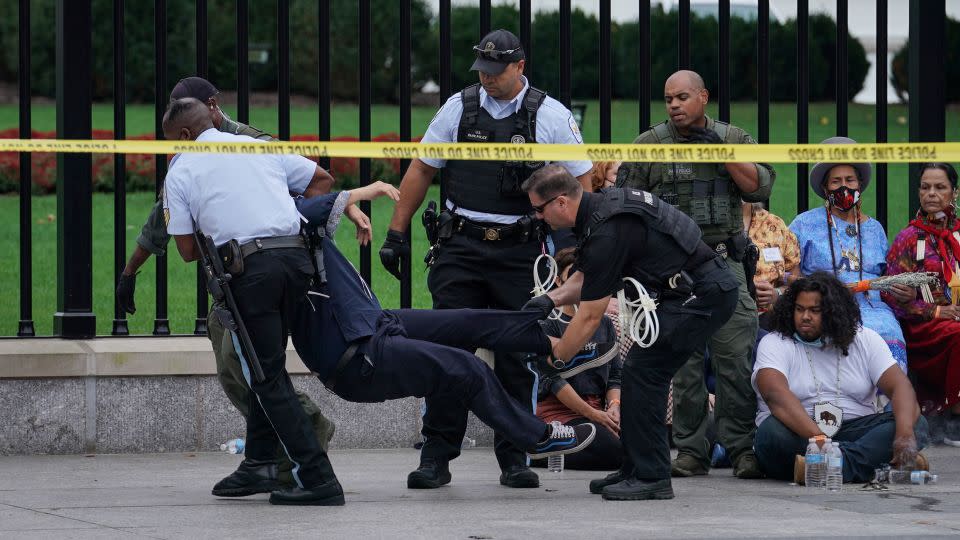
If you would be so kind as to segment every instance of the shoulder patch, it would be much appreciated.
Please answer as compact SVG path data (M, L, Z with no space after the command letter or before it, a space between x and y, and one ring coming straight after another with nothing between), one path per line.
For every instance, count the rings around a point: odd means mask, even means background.
M583 142L582 136L578 124L571 113L568 117L568 123L571 131L578 143L582 144Z

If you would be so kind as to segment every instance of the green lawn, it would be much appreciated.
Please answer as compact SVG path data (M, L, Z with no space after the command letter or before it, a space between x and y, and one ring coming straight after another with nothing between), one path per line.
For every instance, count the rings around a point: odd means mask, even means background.
M33 198L33 309L38 335L50 335L56 298L56 224L48 218L56 215L56 197L49 196ZM113 315L113 207L111 194L94 194L94 304L99 334L109 334ZM0 197L0 252L7 254L7 265L0 265L0 336L15 334L19 316L18 197ZM169 260L169 316L173 333L192 332L195 313L195 266L183 264L175 253ZM392 210L388 202L374 204L373 286L387 307L398 306L398 283L382 269L376 254ZM906 223L908 214L907 167L903 164L889 166L888 235L892 238ZM149 262L138 279L138 311L130 321L132 333L151 333L154 313L154 263ZM771 208L788 222L795 216L796 165L779 165ZM619 101L612 105L612 142L630 142L639 131L637 102ZM771 142L795 142L796 110L793 104L771 105ZM129 252L154 199L150 193L131 193L127 200L127 248ZM414 306L430 307L421 258L427 248L422 229L414 220ZM851 105L849 112L849 135L859 141L874 142L874 112L871 106ZM810 105L810 141L817 142L834 134L835 107L831 104ZM332 135L357 135L357 106L337 105L331 110ZM127 106L127 130L130 135L153 132L153 107L148 105ZM399 119L396 107L375 106L372 115L372 134L399 131ZM292 134L317 133L318 109L297 107L291 110ZM888 108L890 142L907 141L907 107L897 105ZM756 134L757 117L755 104L732 104L732 122ZM587 142L598 142L599 110L597 102L588 102L583 131ZM42 131L55 130L54 106L33 106L33 128ZM277 123L274 109L258 108L251 111L251 124L275 133ZM413 134L421 135L435 112L431 107L417 107L412 114ZM94 107L93 124L96 129L112 129L112 106L98 105ZM339 243L351 260L359 261L349 224L344 224ZM17 106L4 105L0 107L0 130L17 126ZM947 112L948 139L959 140L960 110L952 109ZM871 214L875 209L874 190L867 190L864 208ZM664 116L661 104L651 103L652 119ZM811 194L812 205L820 201ZM430 195L436 199L436 188Z

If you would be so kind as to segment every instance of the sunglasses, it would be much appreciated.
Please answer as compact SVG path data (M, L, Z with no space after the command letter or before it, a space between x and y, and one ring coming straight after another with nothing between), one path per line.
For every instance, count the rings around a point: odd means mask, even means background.
M474 46L473 49L477 54L477 56L485 59L497 61L506 60L510 60L510 57L520 49L519 47L514 49L502 50L485 49L478 46Z
M540 205L532 205L533 210L537 213L542 214L547 206L556 200L561 195L557 195L549 199Z

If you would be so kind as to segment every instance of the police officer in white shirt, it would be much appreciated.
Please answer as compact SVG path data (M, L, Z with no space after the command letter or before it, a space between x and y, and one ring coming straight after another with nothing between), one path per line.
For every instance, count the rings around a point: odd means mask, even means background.
M439 222L441 241L427 280L435 308L484 308L519 309L530 297L534 285L532 275L534 261L541 252L537 222L533 220L528 199L520 187L524 180L545 163L453 160L421 158L412 161L400 185L401 200L397 203L380 257L386 269L400 279L400 261L412 255L403 235L438 169L446 167L444 211ZM451 96L433 119L421 142L428 143L486 143L529 144L534 143L583 144L579 129L568 108L530 85L524 75L525 59L519 38L503 28L487 34L474 49L477 57L471 69L479 72L479 82ZM447 462L458 456L467 420L465 415L449 412L462 410L428 398L423 419L424 444L419 468L408 476L408 488L436 488L451 481ZM527 467L525 454L497 433L494 446L502 473L500 483L509 487L538 487L539 477ZM524 405L534 403L534 375L519 358L498 355L494 370L509 394ZM571 161L559 163L589 186L590 161Z
M285 369L285 353L290 317L294 307L304 296L314 268L299 232L300 218L289 192L310 195L327 175L314 162L296 155L207 154L187 153L181 155L166 176L164 210L168 232L174 236L179 252L186 262L200 258L193 234L195 227L211 237L223 255L224 246L236 241L242 258L242 271L234 272L231 285L241 317L246 326L265 375L264 382L248 381L255 396L250 406L244 464L233 475L243 482L270 484L278 438L295 466L292 472L297 486L271 493L271 504L318 505L344 505L343 492L325 452L319 445ZM163 120L166 139L191 140L210 144L213 151L219 142L263 143L251 137L220 132L214 128L202 103L191 97L172 102Z

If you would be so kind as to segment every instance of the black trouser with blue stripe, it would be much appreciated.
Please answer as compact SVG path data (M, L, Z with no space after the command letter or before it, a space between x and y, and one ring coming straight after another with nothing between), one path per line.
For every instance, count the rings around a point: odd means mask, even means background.
M468 410L519 449L531 449L544 437L546 425L527 408L508 395L492 370L469 351L481 347L500 352L529 352L544 355L551 350L549 340L538 324L540 313L533 311L458 310L405 310L385 311L378 322L378 332L359 348L356 356L337 374L332 391L346 400L357 402L376 402L413 396L425 397L451 415L466 417ZM422 456L447 460L459 456L466 424L455 431L444 432L437 446L425 447Z
M253 382L248 366L244 365L244 373L252 389L247 428L246 457L258 460L275 460L278 442L282 444L294 466L291 472L299 485L309 489L336 478L327 456L319 444L309 419L299 401L285 367L285 355L289 325L295 304L306 294L308 279L315 271L306 249L275 249L257 252L244 259L245 270L231 281L232 291L265 375L264 382Z

